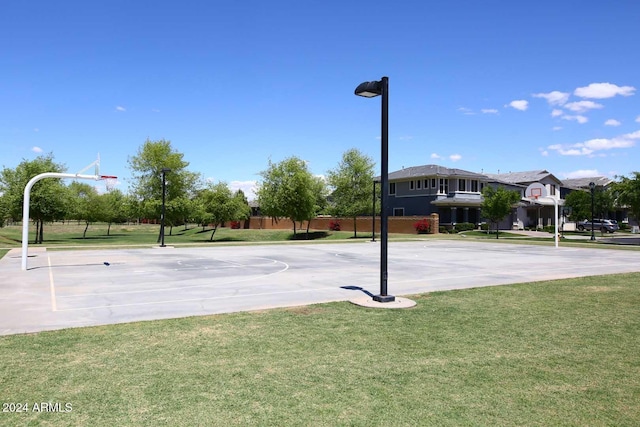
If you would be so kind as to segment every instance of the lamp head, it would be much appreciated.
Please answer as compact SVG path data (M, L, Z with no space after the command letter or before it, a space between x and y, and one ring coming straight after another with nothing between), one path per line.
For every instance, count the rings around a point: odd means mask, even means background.
M371 98L382 94L382 81L371 81L369 82L364 82L357 86L355 90L355 95Z
M590 190L593 191L595 190L596 184L594 182L590 182L589 185Z
M166 173L171 172L171 169L169 168L162 168L161 171L162 173Z

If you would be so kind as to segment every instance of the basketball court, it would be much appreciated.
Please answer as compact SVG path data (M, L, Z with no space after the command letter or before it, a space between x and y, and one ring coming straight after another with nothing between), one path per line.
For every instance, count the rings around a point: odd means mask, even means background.
M334 301L344 301L379 292L379 267L380 243L363 241L355 243L267 245L209 247L47 251L30 247L28 270L22 271L20 250L13 250L0 261L0 335L88 326L295 306ZM640 252L613 250L438 240L389 243L389 293L396 296L435 291L604 274L640 271Z

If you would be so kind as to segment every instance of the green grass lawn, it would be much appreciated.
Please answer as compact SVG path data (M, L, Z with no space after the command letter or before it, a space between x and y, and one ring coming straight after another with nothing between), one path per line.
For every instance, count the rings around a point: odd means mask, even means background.
M627 274L414 295L419 305L407 310L368 310L345 302L295 308L75 329L0 337L0 375L2 403L28 403L30 413L0 413L0 425L68 425L115 426L119 425L306 426L555 426L640 426L640 274ZM67 413L43 413L30 410L35 402L69 403L73 409Z
M112 225L109 235L107 235L108 226L104 224L91 224L84 239L83 236L84 224L70 223L65 224L55 223L45 225L43 246L49 247L62 246L69 246L92 247L96 246L155 245L158 239L159 225ZM165 244L174 245L196 244L207 245L213 245L228 242L277 242L299 240L307 240L306 229L299 230L295 237L292 230L267 230L218 228L214 236L214 242L210 241L212 229L190 225L187 229L183 226L175 227L171 230L167 227L165 234ZM22 239L22 226L7 226L0 229L0 247L20 247ZM352 231L310 230L309 240L320 241L331 241L347 239L354 239ZM422 235L389 234L389 237L406 239L426 237ZM362 230L357 233L357 239L371 239L371 230ZM31 226L29 238L31 243L34 238L35 228Z

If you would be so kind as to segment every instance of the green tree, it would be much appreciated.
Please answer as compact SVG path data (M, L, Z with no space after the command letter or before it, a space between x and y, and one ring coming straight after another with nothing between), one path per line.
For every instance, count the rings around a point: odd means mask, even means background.
M126 209L126 199L123 193L119 189L114 189L99 196L100 205L103 209L102 216L102 220L108 223L107 236L110 236L110 228L113 223L122 223L127 221L128 217Z
M483 196L482 207L482 216L488 219L492 222L496 224L496 237L498 240L499 234L499 222L512 212L513 207L520 199L520 194L516 191L507 190L503 187L496 188L489 186L485 186L482 192Z
M314 187L314 179L307 167L306 162L296 157L290 157L278 163L269 163L268 169L260 173L262 180L257 191L261 211L266 215L277 220L283 217L289 218L293 223L293 231L296 236L296 222L309 221L313 218L316 198L313 193Z
M570 209L571 212L568 218L572 221L581 221L591 217L591 196L588 191L578 190L574 190L565 196L565 207Z
M69 185L70 199L69 198L70 213L69 218L85 222L85 228L83 232L83 239L86 238L86 234L90 224L104 219L104 206L95 188L86 183L73 182Z
M209 241L213 241L215 233L220 225L226 222L248 218L250 214L250 209L242 193L232 193L225 182L220 182L216 184L212 184L207 188L201 192L201 200L203 201L204 209L206 213L205 218L207 222L213 224L213 230Z
M55 162L52 154L39 156L32 161L24 160L14 169L4 168L0 172L0 190L9 216L14 219L21 218L24 198L24 190L30 179L42 173L49 172L65 172L65 166ZM42 243L44 239L43 223L65 218L66 210L66 188L58 178L48 178L38 181L32 188L30 198L30 219L34 221L36 225L35 243Z
M344 153L342 159L337 168L328 172L328 183L333 188L332 197L332 206L331 211L333 215L338 217L353 218L354 230L354 237L357 237L356 220L357 216L371 214L373 206L373 202L372 198L374 174L373 170L374 166L373 160L356 149L350 149Z
M591 218L591 194L589 190L575 190L565 196L565 207L571 208L570 220L575 221L580 221ZM594 216L600 218L608 218L609 212L614 209L615 199L613 189L605 188L598 186L594 188Z
M640 222L640 172L633 172L630 177L621 176L618 182L614 184L612 190L617 196L617 204L628 208L630 213L636 220Z
M194 197L199 183L199 175L187 170L189 163L183 159L184 155L173 149L170 141L164 140L152 141L147 139L143 145L139 148L137 154L128 159L129 167L132 172L132 193L139 200L141 215L150 218L160 218L162 201L162 169L171 169L165 175L166 188L165 221L170 227L184 220L186 204L184 200L188 200ZM157 239L160 240L160 232Z

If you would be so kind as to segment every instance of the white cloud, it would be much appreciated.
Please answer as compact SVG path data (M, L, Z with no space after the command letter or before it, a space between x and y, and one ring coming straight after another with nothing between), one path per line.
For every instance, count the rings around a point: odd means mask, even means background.
M475 115L476 113L472 110L468 108L464 107L460 107L456 110L460 112L461 112L466 115Z
M124 107L120 106L117 106L115 107L116 111L123 112L127 111L126 110Z
M573 121L577 121L578 123L583 124L588 122L588 118L584 116L580 115L563 115L561 118L565 120Z
M613 119L607 119L604 124L607 126L614 126L614 127L622 125L621 124L621 122L617 120Z
M570 156L590 156L599 151L605 151L613 149L628 148L635 146L637 140L640 140L640 131L631 133L608 139L609 138L600 138L588 140L587 141L570 145L565 145L557 144L548 146L547 148L557 152L561 155ZM604 152L597 155L605 156Z
M550 153L546 150L542 150L541 153L542 156L547 157L549 154Z
M579 87L574 91L574 95L584 98L602 99L615 97L616 95L627 96L631 96L635 90L635 87L629 86L619 86L609 83L592 83L585 87Z
M413 138L413 136L407 135L403 136L398 137L399 140L412 140Z
M42 153L43 151L43 149L37 146L35 146L31 148L31 151L35 153Z
M508 104L508 106L521 111L526 111L528 108L528 101L524 100L514 100Z
M596 169L591 169L593 170L577 170L572 172L562 173L561 175L566 179L572 179L592 177L601 176L603 175Z
M481 112L484 114L498 114L498 110L496 109L481 109Z
M39 128L34 128L34 130L33 128L34 132L39 132Z
M453 154L449 156L449 159L454 162L455 162L459 161L462 157L461 155L457 154Z
M567 101L569 97L569 93L566 93L558 91L553 91L548 93L539 93L531 95L537 98L544 98L549 104L554 106L559 105L564 105Z
M249 200L254 200L256 197L257 181L253 180L249 180L245 181L232 181L229 183L229 187L234 194L239 189L243 191L248 201Z
M599 109L603 108L603 105L596 103L592 101L577 101L579 102L574 102L564 105L564 108L574 112L581 113L585 112L591 109Z
M640 123L640 114L635 120L635 122Z
M563 115L565 113L562 110L558 109L554 109L553 111L552 109L551 116L554 117L558 117Z
M555 126L551 129L554 131L559 131L563 129L561 126Z
M431 159L441 159L441 156L436 153L432 153L430 156Z
M155 113L157 113L161 111L158 109L152 109L151 111Z

